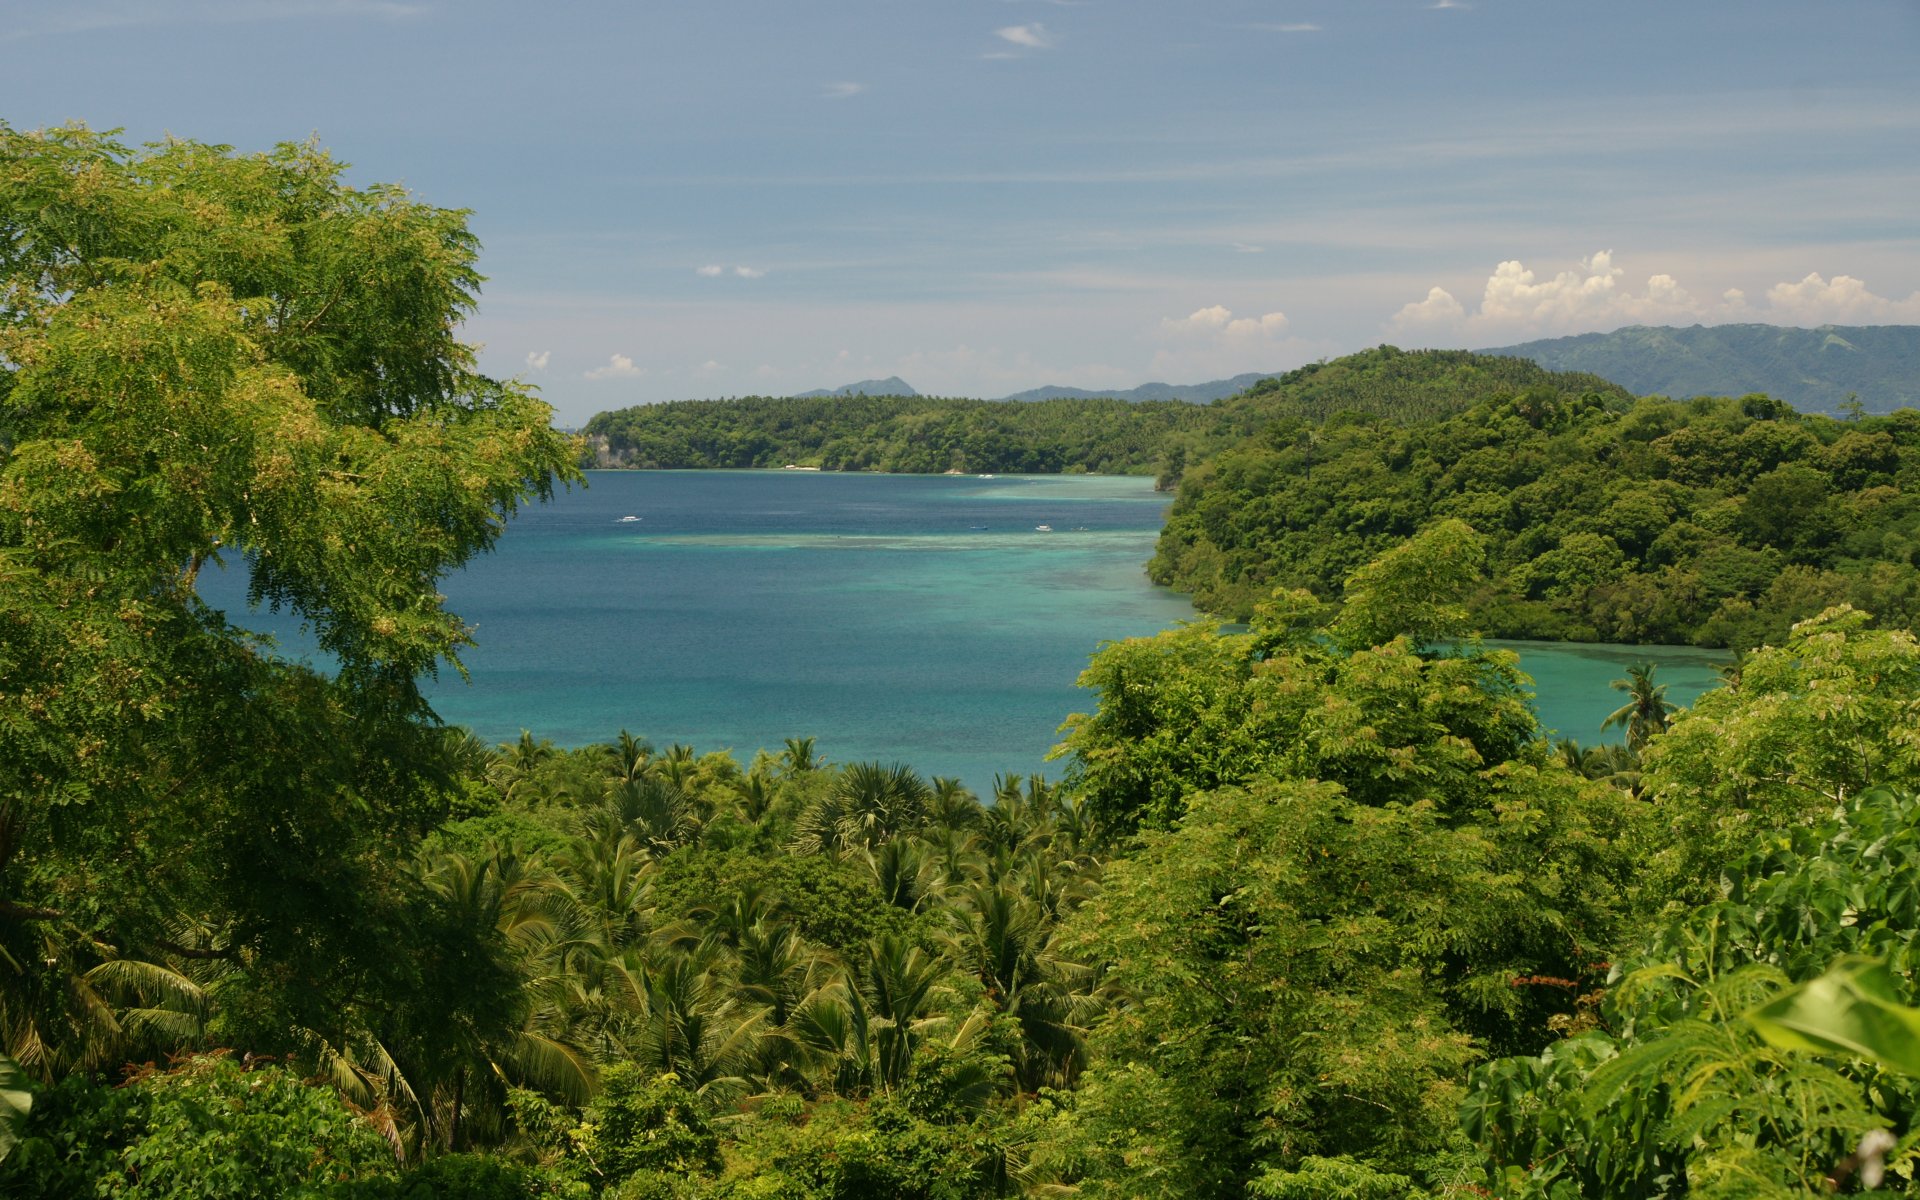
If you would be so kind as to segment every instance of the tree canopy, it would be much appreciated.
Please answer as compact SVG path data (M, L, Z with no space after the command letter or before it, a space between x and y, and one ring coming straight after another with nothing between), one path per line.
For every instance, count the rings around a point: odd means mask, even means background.
M393 962L381 941L412 929L399 854L444 815L442 738L416 680L457 658L470 633L435 589L441 575L491 546L517 506L574 477L573 449L535 397L480 375L456 332L480 281L464 212L427 206L395 186L348 187L340 164L310 143L252 155L180 140L135 149L81 127L26 133L0 127L0 845L0 932L25 988L7 990L6 1032L31 1066L54 1051L53 1026L88 1018L64 981L33 978L172 953L244 961L261 1020L337 1029L340 1000ZM253 599L301 617L333 663L325 673L287 662L197 598L197 573L216 561L250 572Z

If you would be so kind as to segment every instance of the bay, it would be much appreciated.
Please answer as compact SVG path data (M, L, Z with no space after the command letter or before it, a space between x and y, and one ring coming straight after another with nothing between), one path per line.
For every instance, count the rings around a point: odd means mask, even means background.
M1151 585L1142 571L1170 499L1144 478L909 476L773 471L590 472L590 485L521 511L496 549L445 581L448 604L474 627L477 644L463 655L471 682L448 670L426 688L438 713L490 742L512 741L524 730L567 746L610 739L623 728L656 743L731 750L743 761L789 737L811 736L831 761L895 760L984 789L997 773L1041 772L1063 718L1093 701L1074 681L1102 641L1153 633L1195 616L1185 597ZM1623 698L1607 686L1633 663L1654 660L1673 700L1686 704L1714 682L1718 655L1684 649L1509 643L1539 682L1542 722L1584 742L1603 741L1598 724ZM203 584L208 602L237 611L243 599L235 572ZM238 618L274 634L295 654L309 644L289 622L250 614Z

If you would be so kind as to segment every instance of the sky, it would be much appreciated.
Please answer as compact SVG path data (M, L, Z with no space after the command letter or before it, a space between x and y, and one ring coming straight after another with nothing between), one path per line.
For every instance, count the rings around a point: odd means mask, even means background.
M1643 323L1920 324L1920 0L708 0L512 3L490 0L0 0L0 119L23 130L76 121L145 141L167 134L254 151L313 136L351 166L352 183L400 182L426 202L471 210L488 284L465 330L489 373L533 384L571 426L604 409L675 399L793 392L897 374L923 393L993 397L1047 384L1107 389L1277 371L1374 345L1484 347Z

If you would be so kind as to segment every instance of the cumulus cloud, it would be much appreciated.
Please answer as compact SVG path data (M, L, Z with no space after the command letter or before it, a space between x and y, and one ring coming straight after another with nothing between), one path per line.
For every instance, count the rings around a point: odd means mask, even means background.
M1428 295L1424 300L1407 304L1396 314L1391 323L1394 327L1428 328L1452 326L1465 318L1465 309L1457 299L1443 288L1436 286L1430 289Z
M1900 301L1871 293L1862 280L1844 274L1836 275L1829 281L1816 272L1797 282L1781 282L1769 288L1766 295L1770 310L1784 318L1808 325L1906 321L1920 319L1920 291Z
M1485 283L1477 311L1471 311L1443 287L1432 287L1425 299L1404 305L1387 324L1391 333L1433 336L1455 333L1480 337L1581 331L1632 323L1655 323L1706 316L1709 307L1695 300L1670 274L1652 274L1640 292L1622 284L1626 271L1615 265L1612 251L1602 251L1580 261L1575 268L1542 277L1518 260L1500 262Z
M858 95L867 90L867 85L863 83L850 81L839 81L824 84L822 95L828 98L842 99Z
M721 276L725 271L725 267L718 264L709 264L696 267L696 275L709 278Z
M526 357L527 366L534 370L543 370L548 366L551 356L551 350L543 350L535 352L529 352Z
M1307 351L1307 343L1287 335L1291 323L1283 312L1239 316L1223 304L1199 308L1184 317L1163 319L1159 326L1161 344L1149 366L1153 378L1183 382L1256 371L1276 371L1308 360L1325 351Z
M764 269L755 268L743 265L733 267L733 272L736 277L748 279L757 279L763 277L766 273Z
M1034 23L1015 25L1000 28L995 31L996 36L1009 43L1027 49L1047 49L1054 45L1053 37L1042 23Z
M601 380L613 378L636 378L645 374L645 370L636 366L631 358L623 354L615 353L610 356L608 365L585 372L584 377L590 380Z
M765 269L742 265L707 264L696 268L695 273L704 278L717 278L730 274L735 277L743 279L758 279L764 277L767 273Z
M1183 318L1162 320L1162 329L1170 335L1216 337L1234 339L1267 339L1284 334L1290 322L1283 312L1271 312L1258 317L1235 318L1225 306L1215 305L1197 310Z
M1727 287L1715 301L1695 297L1670 273L1653 273L1638 290L1624 283L1626 273L1605 250L1551 276L1540 276L1516 259L1500 263L1486 280L1477 309L1470 309L1443 287L1433 286L1425 299L1405 304L1386 324L1391 336L1462 340L1483 345L1535 336L1605 330L1629 324L1753 321L1794 325L1837 324L1920 320L1920 291L1902 300L1875 295L1862 280L1842 274L1829 280L1814 272L1797 282L1783 282L1766 289L1764 306L1751 305L1744 290Z
M1432 10L1466 10L1471 9L1472 5L1462 0L1437 0L1426 7Z

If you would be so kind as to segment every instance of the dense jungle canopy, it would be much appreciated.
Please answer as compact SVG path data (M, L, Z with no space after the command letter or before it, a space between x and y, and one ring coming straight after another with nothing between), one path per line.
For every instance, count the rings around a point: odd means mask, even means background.
M897 763L835 763L804 731L750 762L632 736L566 749L532 735L492 748L438 722L418 689L470 636L435 584L501 535L515 509L575 480L579 450L525 390L480 376L454 332L480 284L467 218L386 187L357 189L311 144L251 156L185 141L133 149L86 130L0 135L0 1194L35 1197L940 1198L1017 1196L1325 1198L1909 1195L1920 1155L1920 805L1920 645L1909 630L1911 414L1833 422L1755 399L1671 405L1501 359L1382 350L1303 371L1207 409L1155 451L1181 489L1160 564L1245 627L1198 623L1102 648L1084 674L1093 703L1063 727L1063 779L1001 778L988 797ZM1568 632L1639 609L1651 612L1752 648L1691 711L1674 711L1649 671L1622 681L1628 745L1603 751L1543 739L1515 659L1477 636L1509 618ZM309 621L338 669L301 667L199 602L195 574L219 556L250 565L257 598Z

